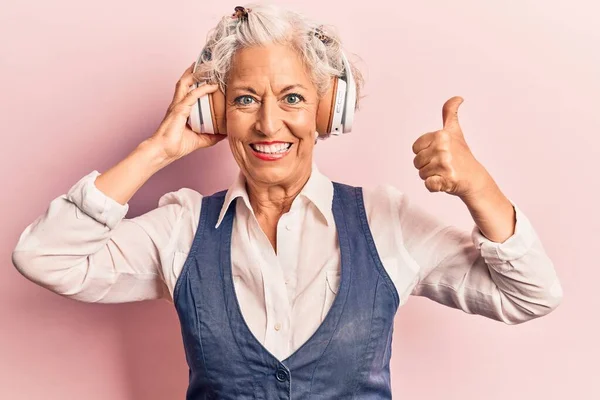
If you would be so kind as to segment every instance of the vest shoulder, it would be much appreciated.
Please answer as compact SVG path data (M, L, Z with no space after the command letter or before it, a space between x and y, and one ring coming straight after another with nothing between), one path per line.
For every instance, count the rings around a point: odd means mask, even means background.
M332 184L339 189L345 190L349 190L362 189L362 187L360 186L356 186L345 183L334 181L332 181Z

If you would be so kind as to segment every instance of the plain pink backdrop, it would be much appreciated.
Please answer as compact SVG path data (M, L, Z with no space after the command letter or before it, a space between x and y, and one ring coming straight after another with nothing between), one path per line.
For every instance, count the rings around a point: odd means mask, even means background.
M598 384L599 264L595 256L599 249L598 175L600 136L600 43L599 6L594 1L369 1L357 3L307 0L281 2L338 27L348 52L357 54L366 79L365 96L352 134L318 143L315 162L332 179L355 185L393 184L444 221L470 230L474 221L459 198L442 193L429 193L412 164L412 143L423 133L441 128L441 106L453 94L465 99L458 113L470 148L505 192L529 216L562 280L565 297L558 309L544 318L513 326L445 307L424 298L413 297L397 313L392 362L392 381L395 398L404 399L532 400L600 399ZM12 266L10 256L20 233L58 196L91 170L105 171L156 130L171 99L176 81L201 50L207 33L221 15L232 13L238 2L204 1L43 1L3 2L0 11L0 78L2 217L0 236L0 399L135 400L184 399L188 376L175 308L163 301L109 305L80 303L57 296L25 280ZM226 142L197 152L157 173L131 200L128 218L154 209L161 194L186 186L207 194L228 187L237 169Z

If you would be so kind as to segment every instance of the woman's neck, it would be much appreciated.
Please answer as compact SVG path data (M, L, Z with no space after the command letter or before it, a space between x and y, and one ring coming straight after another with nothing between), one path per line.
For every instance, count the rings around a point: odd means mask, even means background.
M273 220L278 221L279 217L289 211L294 200L301 191L310 177L311 169L309 169L304 173L294 178L290 183L273 185L253 182L250 180L246 180L246 188L249 198L250 203L257 218L262 217L268 220Z
M271 244L277 255L277 227L280 217L289 211L294 200L300 192L310 177L312 168L305 173L292 181L292 183L284 185L270 185L256 184L246 179L246 188L254 214L259 225Z

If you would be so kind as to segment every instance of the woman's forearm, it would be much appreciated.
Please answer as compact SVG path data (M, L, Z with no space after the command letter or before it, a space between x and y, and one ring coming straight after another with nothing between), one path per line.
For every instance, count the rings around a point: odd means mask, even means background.
M511 202L501 191L493 179L490 179L489 189L482 191L475 196L460 198L466 205L475 223L479 228L482 234L492 241L499 243L503 243L514 234L516 226L516 212Z
M96 187L105 194L124 206L141 187L145 184L147 180L157 172L172 162L166 158L160 147L150 140L145 140L132 151L128 156L112 167L98 176L95 182Z

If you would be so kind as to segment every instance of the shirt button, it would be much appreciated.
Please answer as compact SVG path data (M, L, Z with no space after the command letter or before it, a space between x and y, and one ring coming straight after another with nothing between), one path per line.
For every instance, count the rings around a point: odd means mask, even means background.
M276 370L276 379L281 382L283 382L287 380L289 376L287 371L284 369L280 368Z
M281 325L280 323L276 323L274 326L274 328L277 332L278 331L281 329Z
M291 231L292 230L292 226L289 224L288 224L285 226L288 231Z

